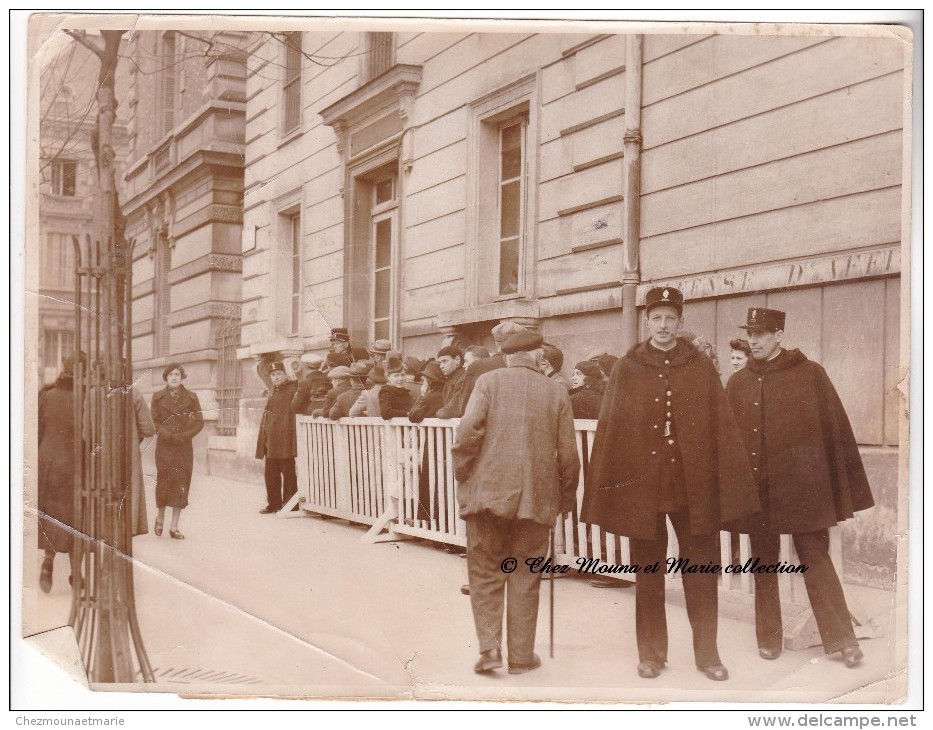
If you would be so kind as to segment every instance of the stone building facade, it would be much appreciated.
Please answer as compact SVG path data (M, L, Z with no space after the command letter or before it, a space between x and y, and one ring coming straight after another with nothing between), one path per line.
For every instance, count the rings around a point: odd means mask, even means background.
M133 271L133 358L139 388L148 395L164 386L160 375L166 363L181 362L187 373L186 386L198 393L207 426L195 443L196 468L210 471L210 445L218 446L219 459L236 437L242 363L236 359L240 328L242 209L247 61L250 35L242 32L202 32L175 30L149 30L130 33L126 46L132 87L128 100L128 153L125 167L123 208L127 221L127 238L135 239Z
M568 366L596 350L620 354L642 335L638 313L647 289L663 283L685 291L687 328L712 340L723 362L748 306L778 307L788 312L787 342L826 366L850 414L880 506L848 526L867 538L849 542L850 555L885 572L893 562L893 528L897 506L901 361L901 272L905 102L905 45L895 36L690 34L594 35L439 32L318 32L310 21L279 33L262 45L263 60L247 76L243 240L241 360L252 364L266 357L325 351L330 326L347 326L357 344L385 336L408 355L429 356L451 337L491 346L490 327L509 318L535 328L564 351ZM238 437L244 460L257 426L262 382L244 381Z
M84 246L85 237L97 237L98 196L97 171L91 137L96 127L96 81L100 62L91 51L74 40L64 45L47 60L43 60L39 83L39 173L36 179L38 207L38 238L26 249L37 254L37 287L27 287L27 291L38 291L38 382L40 387L53 382L60 371L63 360L74 352L74 276L77 259L73 239L77 238ZM127 107L117 106L113 137L117 169L125 157L127 145L126 126ZM121 68L114 82L118 97L127 93L128 78Z

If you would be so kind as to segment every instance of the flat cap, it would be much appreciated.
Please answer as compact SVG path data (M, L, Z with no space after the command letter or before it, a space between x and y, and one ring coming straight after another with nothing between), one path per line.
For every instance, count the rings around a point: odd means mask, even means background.
M438 364L434 361L428 361L423 367L420 372L423 377L436 382L443 383L446 379Z
M577 363L574 368L585 376L600 380L602 377L602 371L597 362L590 360L586 360Z
M324 363L324 358L319 355L312 353L304 353L300 359L302 363L304 363L313 368L318 368Z
M350 369L346 366L340 365L342 366L333 367L328 371L327 376L332 379L347 378L350 376Z
M543 342L543 337L538 334L526 331L510 335L502 344L501 347L502 352L509 354L534 350L542 346Z
M504 342L509 336L528 331L526 330L528 329L512 321L505 321L493 327L491 331L494 339L498 343Z

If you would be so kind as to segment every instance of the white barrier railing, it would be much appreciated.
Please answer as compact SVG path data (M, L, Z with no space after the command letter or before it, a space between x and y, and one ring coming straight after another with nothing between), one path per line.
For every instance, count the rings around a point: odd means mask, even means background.
M336 517L397 533L466 547L465 523L458 516L455 479L451 451L457 419L427 419L416 425L406 419L346 418L335 421L298 415L298 449L297 468L302 508L306 511ZM596 427L596 420L576 420L576 445L582 462L576 509L555 524L555 562L576 566L577 558L594 558L611 565L630 565L629 540L580 521L584 483ZM734 549L730 532L722 532L720 565L744 564L751 554L748 537L743 535ZM806 605L807 601L801 576L778 574L784 601ZM754 587L751 573L721 574L720 587L731 594L751 595ZM797 563L789 536L781 536L781 561ZM834 560L839 560L838 530L831 530ZM668 556L678 556L676 540L671 529ZM613 577L632 580L632 575L609 574ZM669 575L669 580L679 580L679 575Z

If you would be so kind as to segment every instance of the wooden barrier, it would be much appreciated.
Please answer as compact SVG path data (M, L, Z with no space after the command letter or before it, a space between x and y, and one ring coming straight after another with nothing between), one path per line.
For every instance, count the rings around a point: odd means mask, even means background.
M465 522L459 518L451 450L457 419L428 419L416 425L406 419L346 418L338 421L298 416L298 469L300 504L304 511L341 518L352 522L374 526L371 533L387 529L390 534L423 538L451 545L466 546ZM595 559L606 565L630 565L629 539L601 531L600 527L579 521L584 483L596 428L596 420L576 420L575 425L577 447L581 462L580 485L574 510L555 524L555 562L571 565L576 570L578 558ZM730 533L724 531L721 535L721 565L744 564L751 554L748 537L743 535L734 549ZM808 605L802 577L784 573L778 577L784 603ZM731 595L753 596L753 579L750 573L720 574L720 589ZM789 536L782 536L780 559L788 563L798 563ZM834 560L839 558L839 530L831 530ZM675 534L671 529L668 556L678 556ZM611 573L606 576L633 581L634 575ZM668 574L668 581L680 583L680 574Z

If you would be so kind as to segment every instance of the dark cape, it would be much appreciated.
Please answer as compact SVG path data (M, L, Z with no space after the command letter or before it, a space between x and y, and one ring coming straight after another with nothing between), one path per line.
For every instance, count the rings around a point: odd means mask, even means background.
M680 448L691 533L704 536L729 527L737 521L760 510L754 483L743 445L717 373L711 361L690 344L682 341L667 353L650 346L647 341L636 346L614 365L604 396L586 480L581 521L597 525L614 534L641 539L653 539L659 508L663 429L667 386L669 382L673 426Z
M265 407L258 435L255 458L260 459L266 458L279 459L297 457L296 417L292 406L298 385L295 381L287 380L278 386L274 387Z
M824 369L795 349L781 352L774 360L761 362L750 359L745 368L733 374L727 385L727 396L748 450L758 485L764 513L745 525L742 531L763 527L773 532L787 534L810 532L830 527L875 504L850 423L841 401Z
M73 378L63 375L58 378L53 386L45 388L40 394L38 409L38 473L39 547L47 551L70 552L72 544L72 530L74 526L75 478L75 466L74 453L75 440L73 394Z

